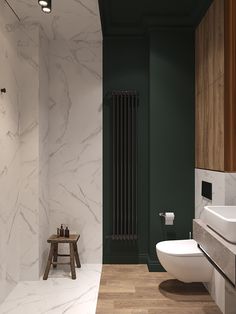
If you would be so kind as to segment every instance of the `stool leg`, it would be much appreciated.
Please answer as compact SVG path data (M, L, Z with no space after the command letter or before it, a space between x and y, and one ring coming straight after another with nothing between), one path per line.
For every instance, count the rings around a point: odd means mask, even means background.
M76 279L75 263L74 249L73 244L74 243L70 243L70 261L71 269L72 279Z
M56 243L54 244L53 257L53 262L57 262L58 256L58 243ZM53 268L56 268L58 266L55 264L53 264Z
M81 265L78 252L77 243L73 243L74 250L75 256L76 264L78 268L81 268Z
M43 280L47 280L48 279L48 275L50 270L50 268L52 261L53 253L54 249L54 245L52 242L51 245L50 250L47 263L45 271L43 278Z

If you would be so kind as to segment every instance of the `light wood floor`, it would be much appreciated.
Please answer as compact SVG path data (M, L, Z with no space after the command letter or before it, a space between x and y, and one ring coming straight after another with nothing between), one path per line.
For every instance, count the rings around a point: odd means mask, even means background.
M97 308L97 314L137 314L200 314L220 314L221 312L215 304L202 284L195 283L193 284L184 284L174 279L166 273L149 273L146 265L103 265Z

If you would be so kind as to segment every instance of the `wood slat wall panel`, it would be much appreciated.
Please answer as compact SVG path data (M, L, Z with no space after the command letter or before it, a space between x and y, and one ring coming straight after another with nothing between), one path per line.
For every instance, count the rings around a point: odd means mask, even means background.
M225 108L224 112L225 122L225 132L224 136L225 142L225 171L230 172L236 172L236 0L225 0L225 21L224 25L225 29Z
M213 170L224 171L224 0L215 0L198 27L196 31L196 123L195 127L196 157L196 167Z

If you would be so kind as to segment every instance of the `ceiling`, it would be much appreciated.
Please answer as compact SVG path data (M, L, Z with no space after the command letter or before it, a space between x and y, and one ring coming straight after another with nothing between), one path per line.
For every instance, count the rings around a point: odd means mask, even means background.
M147 29L158 27L196 27L204 14L212 2L212 0L99 0L99 2L103 31L103 35L107 36L112 35L137 35L144 34Z
M49 39L74 39L74 38L88 41L101 39L101 27L99 10L98 5L98 0L52 0L52 14L46 14L42 12L37 0L8 0L8 1L22 21L26 24L31 25L40 24L43 28Z
M101 22L102 20L103 36L124 35L143 35L149 28L164 27L195 27L199 22L213 0L52 0L53 9L51 14L46 14L42 12L37 0L7 0L24 23L29 25L40 24L43 28L49 39L79 39L88 41L101 39Z

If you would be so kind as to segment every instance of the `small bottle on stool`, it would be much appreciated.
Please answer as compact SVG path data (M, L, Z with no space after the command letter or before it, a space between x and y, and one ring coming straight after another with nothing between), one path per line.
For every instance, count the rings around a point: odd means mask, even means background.
M65 233L65 237L68 238L69 238L70 234L69 231L68 226L66 226Z
M63 227L63 224L61 224L60 233L60 237L64 237L65 233L65 231Z

